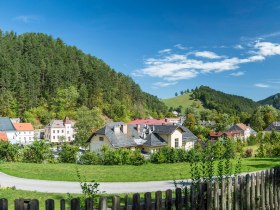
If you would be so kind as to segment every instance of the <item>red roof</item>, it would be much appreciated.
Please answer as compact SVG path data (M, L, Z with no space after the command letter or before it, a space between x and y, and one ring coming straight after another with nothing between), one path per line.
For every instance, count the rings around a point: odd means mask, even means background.
M211 137L219 137L223 135L224 134L227 136L240 135L240 132L236 131L229 131L227 132L210 132L209 135Z
M245 130L249 127L247 126L246 125L242 123L237 123L239 124L235 124L243 130Z
M32 131L34 130L32 124L30 123L13 123L14 126L17 131Z
M164 119L137 119L128 123L129 124L161 124L159 125L163 124L165 124L168 122Z
M8 140L6 132L0 132L0 140L5 141L7 141Z
M178 118L167 118L163 119L137 119L130 122L127 124L135 124L133 125L138 124L140 125L145 124L150 124L159 125L171 123L174 121L178 121L180 119Z
M219 137L223 135L223 132L211 132L210 131L209 136L214 137Z

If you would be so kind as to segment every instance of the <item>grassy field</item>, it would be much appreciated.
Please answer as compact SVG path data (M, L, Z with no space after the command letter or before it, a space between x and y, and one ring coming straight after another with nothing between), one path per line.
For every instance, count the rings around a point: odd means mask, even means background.
M187 163L163 164L147 164L140 166L110 166L92 165L88 166L84 165L68 164L42 164L20 163L2 163L0 166L0 171L14 176L28 178L46 180L48 180L78 181L76 174L76 168L80 171L81 175L85 177L85 181L90 181L94 180L98 182L123 182L146 181L172 180L177 179L190 178L190 165ZM242 160L241 172L247 172L256 171L280 165L280 158L248 158Z
M190 97L191 93L187 93L187 94L176 96L178 97L175 97L167 99L162 99L166 106L175 108L180 106L181 104L183 113L184 111L187 107L192 106L194 103L198 106L196 107L198 110L202 110L204 109L201 102L199 100L195 101L196 100L191 100Z

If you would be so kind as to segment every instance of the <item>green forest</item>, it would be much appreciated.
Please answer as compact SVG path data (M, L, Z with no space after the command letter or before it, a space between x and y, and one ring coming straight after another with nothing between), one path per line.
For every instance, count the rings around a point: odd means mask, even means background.
M75 119L76 115L76 111L79 107L86 106L89 110L98 108L104 116L117 121L129 121L130 119L150 116L155 118L164 116L167 112L167 107L157 97L144 92L140 88L130 77L114 70L103 61L93 56L84 53L80 50L73 46L68 46L59 38L55 39L51 36L40 33L27 33L19 35L13 32L0 32L0 116L19 117L26 121L38 121L38 124L46 124L52 118L61 118L68 116Z
M204 86L199 86L201 87L195 89L193 92L193 98L196 99L200 100L203 104L204 107L208 109L213 110L213 109L221 113L225 113L234 115L238 115L242 112L246 112L250 114L252 114L260 104L257 103L250 99L240 96L233 95L224 93L223 92L212 89L210 87Z

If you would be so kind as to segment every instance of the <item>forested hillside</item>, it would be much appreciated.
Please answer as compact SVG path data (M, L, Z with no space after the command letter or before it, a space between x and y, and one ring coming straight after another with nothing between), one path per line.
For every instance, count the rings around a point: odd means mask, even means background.
M26 33L21 35L17 35L13 32L8 32L4 33L0 30L0 115L5 116L14 117L18 116L23 118L27 116L39 117L43 124L47 122L51 117L61 118L67 115L75 118L75 112L78 107L85 106L90 109L96 107L100 109L103 114L114 120L121 120L126 121L132 118L150 116L159 117L165 114L167 109L165 105L156 97L141 91L140 87L129 77L112 69L100 59L84 53L75 47L65 45L61 39L55 39L50 36L39 33Z
M242 112L246 112L252 114L254 111L259 105L258 103L253 101L253 100L243 97L224 93L220 91L217 91L206 86L199 86L201 87L195 89L193 92L193 98L200 100L203 104L204 107L212 110L214 109L218 111L218 112L232 114L237 115L241 113Z
M280 109L280 93L278 93L276 94L271 96L258 102L259 103L263 105L271 105L276 108L279 109Z

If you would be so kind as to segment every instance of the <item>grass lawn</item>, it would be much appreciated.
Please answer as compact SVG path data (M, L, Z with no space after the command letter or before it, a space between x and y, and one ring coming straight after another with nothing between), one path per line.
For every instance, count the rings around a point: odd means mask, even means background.
M187 163L161 164L151 164L151 163L140 166L130 166L126 165L120 166L87 165L65 164L44 164L22 163L2 163L0 166L0 171L14 176L26 178L39 179L43 180L78 181L76 174L77 167L83 177L87 179L82 181L90 181L94 180L98 182L123 182L146 181L172 180L177 179L190 178L190 165ZM241 172L247 172L256 171L280 165L280 158L248 158L242 160Z
M162 99L166 106L176 108L180 106L181 104L182 108L183 113L184 112L186 108L194 104L195 102L198 106L198 110L204 110L204 109L201 102L198 100L191 100L190 97L191 93L186 93L188 94L180 95L179 95L176 97L166 99Z

